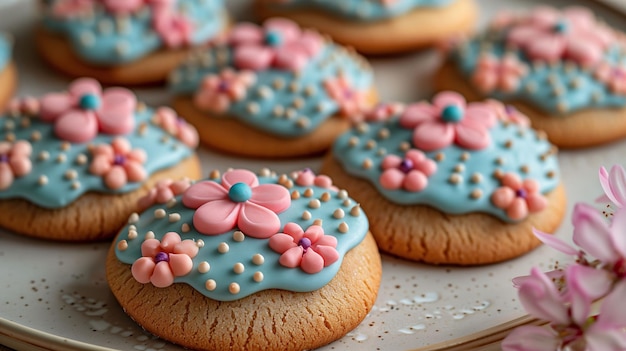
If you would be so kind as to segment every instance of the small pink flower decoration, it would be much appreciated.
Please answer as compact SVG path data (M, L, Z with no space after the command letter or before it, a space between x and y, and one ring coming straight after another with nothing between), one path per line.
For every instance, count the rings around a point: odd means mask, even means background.
M262 27L249 23L242 23L235 26L231 31L229 41L234 47L234 65L240 69L263 70L273 67L288 70L300 70L307 64L309 60L317 54L321 48L323 43L319 34L309 30L301 31L298 25L290 20L279 18L272 18L265 21Z
M172 7L162 5L160 6L154 6L153 13L153 27L156 32L164 42L167 47L172 48L177 48L186 45L190 45L194 31L194 26L191 20L186 15L175 12ZM117 0L121 2L125 0Z
M147 157L145 151L138 149L131 149L131 145L128 140L121 138L116 138L110 144L101 144L94 147L92 151L93 159L89 169L92 174L102 176L106 186L111 189L118 189L130 182L136 182L144 180L147 176L145 169L143 167Z
M201 109L218 113L223 113L227 111L231 104L245 98L248 88L256 81L256 76L253 72L244 70L245 71L236 72L231 69L224 69L218 74L210 74L204 77L199 89L194 98L195 105Z
M600 184L605 194L595 201L605 203L610 202L618 208L626 207L626 172L621 165L615 165L611 167L610 171L608 171L603 167L600 168L599 175Z
M291 203L290 193L285 187L275 184L259 184L258 179L254 173L246 170L232 170L223 174L221 184L213 181L202 181L191 186L183 195L183 205L196 210L193 217L193 226L200 232L207 235L217 235L228 231L237 227L246 235L257 238L267 238L276 233L280 228L280 220L277 214L287 209Z
M155 124L162 128L170 134L174 136L187 146L194 148L198 146L199 140L198 134L196 129L182 118L178 116L174 110L168 107L160 107L155 111L154 120Z
M622 95L626 95L626 66L612 66L607 63L601 63L596 69L594 73L595 77L600 81L604 83L613 93Z
M333 79L328 79L323 83L328 94L339 106L339 113L343 116L359 119L363 113L368 109L367 94L352 87L351 83L343 74L338 77Z
M325 175L317 175L311 170L307 168L303 170L296 173L295 179L295 183L300 186L317 186L322 188L329 189L338 190L332 183L332 179Z
M83 14L92 12L95 6L98 2L102 3L108 11L114 14L128 14L136 11L144 5L148 1L144 0L103 0L99 1L93 0L58 0L53 3L52 12L55 16L62 17L68 17L70 18L79 16Z
M379 103L371 109L365 113L365 121L384 121L403 112L404 110L404 105L400 103Z
M20 177L29 173L32 169L32 164L30 158L29 158L32 152L32 145L27 141L21 140L12 144L7 142L0 142L0 190L4 190L10 187L15 177Z
M482 92L490 92L494 90L501 90L505 92L511 92L516 90L520 84L520 79L526 74L528 70L526 65L518 60L516 56L512 54L507 54L500 59L490 54L480 56L475 71L472 77L472 81Z
M489 130L496 122L496 117L494 112L483 104L477 103L466 104L465 99L458 93L448 91L439 93L434 97L432 105L424 102L409 105L404 112L399 121L404 128L414 128L412 141L415 147L425 151L437 150L448 146L453 143L463 148L474 150L480 150L490 145L491 141Z
M549 7L538 7L526 18L522 20L516 25L512 26L508 34L507 43L521 48L533 60L541 60L549 62L556 62L563 59L569 59L586 66L596 64L601 58L603 52L614 39L612 32L607 28L598 24L592 12L584 7L569 7L561 11Z
M7 106L7 111L10 115L25 114L30 116L34 116L39 114L40 108L40 104L39 99L32 97L25 97L23 98L13 98Z
M386 189L393 190L402 189L413 192L418 192L427 187L429 177L437 171L437 164L432 160L427 158L425 154L419 150L413 149L407 151L404 158L391 154L386 156L383 160L381 166L383 171L379 179L381 186Z
M494 205L499 208L504 209L509 217L514 220L520 220L526 217L530 213L538 212L547 207L547 200L539 191L539 185L535 180L527 179L523 181L515 173L507 173L500 179L502 186L495 190L491 196L491 200Z
M168 232L163 237L161 241L154 239L147 239L142 243L141 248L142 257L136 260L131 267L131 271L134 278L140 283L145 284L150 282L156 287L163 288L172 285L175 277L183 276L191 272L193 265L192 258L196 256L199 250L194 241L189 239L181 240L180 234L173 232Z
M506 105L499 101L491 99L484 100L484 104L495 111L497 119L502 121L516 124L527 127L530 126L530 121L527 116L522 113L512 105Z
M165 204L176 196L181 194L191 186L191 181L188 179L184 179L176 181L169 179L164 179L157 182L156 184L146 195L139 199L138 204L141 209L144 210L156 203Z
M107 134L122 135L130 133L134 127L134 112L136 105L135 95L130 91L124 88L108 88L103 93L99 83L95 80L88 78L80 78L71 84L67 93L51 93L44 96L40 102L40 118L45 121L54 123L54 132L60 138L67 141L80 143L89 141L96 137L99 131Z
M277 233L270 237L269 244L270 248L281 254L279 261L281 265L290 268L300 267L305 272L311 274L317 273L338 260L340 254L336 251L337 239L333 236L329 235L325 235L322 227L317 225L313 225L309 227L305 231L296 223L291 222L286 224L283 230L285 233Z

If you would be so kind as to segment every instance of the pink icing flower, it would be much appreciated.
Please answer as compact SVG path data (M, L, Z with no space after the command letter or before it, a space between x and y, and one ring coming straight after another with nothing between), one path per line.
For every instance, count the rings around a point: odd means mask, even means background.
M166 6L155 6L153 10L153 28L164 42L167 47L172 48L177 48L182 46L191 44L192 37L194 32L194 26L191 20L184 14L176 13L172 7Z
M131 267L131 271L134 278L140 283L145 284L150 282L156 287L162 288L172 285L175 277L183 276L191 272L193 265L192 258L196 256L199 250L194 241L189 239L181 240L180 234L173 232L168 232L163 237L161 241L154 239L148 239L143 242L141 246L142 257L136 260Z
M491 196L491 200L494 205L499 208L504 209L509 217L514 220L520 220L526 217L530 213L539 212L547 206L547 200L539 191L539 185L534 179L527 179L523 181L515 173L507 173L500 179L502 186L495 190Z
M611 167L610 171L608 171L603 167L600 168L599 173L599 178L601 186L605 194L596 200L598 202L604 202L602 203L610 202L618 208L626 207L626 172L621 165L615 165Z
M516 56L512 54L507 54L500 59L492 55L489 54L481 56L477 63L476 69L472 77L472 81L482 92L490 92L494 90L501 90L505 92L511 92L516 90L520 84L520 80L527 72L527 66L518 60Z
M527 127L530 126L530 121L527 116L522 113L512 105L506 105L499 101L490 99L484 101L484 104L495 111L497 119L502 121L516 124Z
M121 135L130 133L134 127L134 112L136 105L136 99L133 93L124 88L108 88L103 93L99 82L89 78L80 78L71 84L67 93L49 93L40 100L40 118L45 121L54 123L54 132L60 139L79 143L86 142L96 137L99 131L108 134Z
M247 93L247 89L256 81L256 75L250 71L245 71L236 72L230 69L224 69L218 74L210 74L204 77L200 87L194 98L194 102L196 106L204 110L219 113L223 113L227 111L231 103L239 101L245 97Z
M30 158L29 158L32 152L32 145L27 141L21 140L12 144L7 142L0 142L0 190L7 189L12 184L15 177L21 177L31 172L32 165Z
M207 235L217 235L238 227L246 235L257 238L267 238L276 233L280 228L280 220L277 214L287 209L291 203L290 193L285 187L275 184L259 184L258 179L254 173L246 170L232 170L223 174L221 184L211 181L202 181L191 186L183 195L183 205L196 210L193 217L193 226L200 232Z
M398 1L396 0L380 0L381 4L382 4L387 7L389 7L393 5Z
M570 7L560 11L550 7L543 6L535 9L529 16L512 27L508 34L507 43L522 48L527 55L533 60L542 60L550 62L554 62L564 59L570 59L582 65L591 65L599 62L603 52L613 40L613 35L609 29L598 24L592 12L584 7Z
M291 222L286 224L283 230L285 232L274 234L269 241L269 246L275 251L281 254L279 261L280 264L286 267L293 268L299 267L305 272L311 274L317 273L338 260L340 254L336 251L337 239L333 236L329 235L325 235L322 227L317 225L313 225L309 227L305 231L296 223Z
M403 112L404 108L404 105L400 103L379 103L371 109L365 113L365 121L384 121Z
M407 107L400 119L400 124L405 128L414 128L412 143L418 148L427 151L437 150L448 146L453 143L467 149L476 150L482 149L491 144L491 138L488 129L492 127L496 121L495 113L484 104L474 103L466 105L466 101L460 94L448 91L439 93L434 97L432 105L425 102L414 104Z
M424 153L419 150L413 149L406 152L404 159L392 154L386 156L383 160L381 166L383 170L379 180L382 187L391 190L396 190L401 188L413 192L417 192L423 190L428 185L428 177L436 172L437 166L433 160L427 158Z
M177 138L186 145L192 148L198 147L199 139L198 134L196 129L182 118L180 118L174 110L168 107L160 107L155 111L154 120L155 124L159 126L169 133Z
M346 116L358 119L368 109L367 94L352 87L351 83L343 74L338 77L333 79L328 79L323 83L328 94L333 100L339 104L339 112L342 116Z
M322 40L318 33L307 30L303 31L292 21L281 18L272 18L265 21L262 27L249 23L240 23L231 30L229 41L234 47L234 64L241 69L262 70L272 67L289 70L300 70L306 65L308 61L318 53L322 46Z
M307 168L303 170L296 173L295 179L295 183L300 186L312 186L314 185L322 188L329 189L338 190L332 183L332 179L325 175L317 175L311 170Z
M622 95L626 95L626 67L622 66L612 66L607 63L601 63L596 69L594 73L595 77L600 81L604 83L613 93Z
M23 98L13 98L7 106L7 112L11 115L26 114L24 115L34 116L38 115L40 110L40 106L39 99L32 97L25 97Z
M170 179L164 179L157 182L156 184L146 195L139 199L138 204L141 209L144 210L156 203L160 203L161 204L166 203L176 196L181 194L191 186L191 181L186 178L185 179L174 181Z
M106 186L111 189L118 189L130 182L136 182L144 180L147 176L145 169L143 167L147 157L145 151L138 149L131 149L131 145L128 140L121 138L116 138L110 144L101 144L94 147L92 151L93 157L89 170L92 174L102 176Z
M143 6L146 1L144 0L103 0L99 1L93 0L58 0L53 3L52 12L54 15L62 18L66 17L70 18L79 16L83 14L92 12L95 6L98 2L102 3L108 11L114 14L126 14L134 12Z

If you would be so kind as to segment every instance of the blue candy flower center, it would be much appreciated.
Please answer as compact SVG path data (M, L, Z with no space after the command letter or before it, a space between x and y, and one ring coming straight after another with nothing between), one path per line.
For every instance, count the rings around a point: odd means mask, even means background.
M305 252L311 247L312 243L310 239L305 237L301 239L300 239L298 243L298 245L302 247L303 248Z
M449 105L444 108L442 112L441 117L445 122L453 123L457 123L463 119L463 111L460 106L454 105Z
M244 202L250 199L252 195L252 190L247 184L243 183L235 183L229 190L228 195L230 199L234 202Z
M81 96L79 101L79 105L82 109L89 110L95 110L99 108L101 104L101 102L100 97L94 94L92 94L88 93Z
M563 33L567 32L568 28L568 24L566 21L562 20L559 20L553 27L553 31L556 33Z
M269 31L265 32L265 43L270 46L279 46L282 44L283 40L281 34L275 31Z
M162 261L169 262L169 255L165 252L160 252L156 254L154 258L155 263L164 262Z

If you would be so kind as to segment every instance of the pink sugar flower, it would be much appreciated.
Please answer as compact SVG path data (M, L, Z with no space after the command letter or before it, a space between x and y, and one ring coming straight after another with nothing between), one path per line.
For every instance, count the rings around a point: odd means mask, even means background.
M98 2L102 3L108 11L114 14L126 14L134 12L143 6L146 0L103 0L99 1L93 0L58 0L53 3L52 12L54 15L62 18L66 17L69 18L76 17L93 11L95 6Z
M196 210L193 217L193 226L200 232L207 235L217 235L228 231L237 227L246 235L257 238L267 238L276 233L280 228L280 220L277 214L287 209L291 203L290 193L285 187L275 184L259 184L258 179L254 173L246 170L232 170L223 174L221 184L213 181L202 181L191 186L183 195L183 205Z
M218 113L223 113L227 111L231 103L239 101L247 96L247 90L256 81L256 76L253 72L244 70L245 71L236 72L231 69L224 69L218 74L208 74L203 79L199 89L195 95L194 100L195 105L201 109Z
M381 4L385 5L383 6L389 7L395 4L398 0L380 0Z
M300 70L320 51L323 42L319 34L308 30L302 31L299 26L290 20L279 18L272 18L265 21L262 27L249 23L242 23L235 26L231 31L229 41L234 47L234 60L235 66L241 69L263 70L273 67L288 70Z
M595 70L594 75L598 80L602 82L615 94L626 95L626 66L612 66L607 63L602 62Z
M92 174L102 176L106 186L111 189L118 189L130 182L136 182L144 180L147 176L145 169L143 167L147 157L145 151L140 149L132 149L129 141L122 138L116 138L110 144L101 144L94 147L92 151L93 157L89 170Z
M351 83L343 74L338 77L324 81L324 85L327 93L333 100L339 104L339 111L340 115L357 119L361 118L362 114L368 109L367 94L352 87Z
M600 168L599 173L599 178L601 186L605 194L596 200L598 202L604 202L602 203L610 202L618 208L626 207L626 172L621 165L615 165L611 167L610 171L608 171L603 167Z
M427 187L429 177L436 172L437 166L433 160L427 158L425 154L419 150L413 149L406 152L405 157L401 158L395 155L390 154L385 157L382 162L381 167L383 171L379 179L381 186L386 189L392 190L403 189L412 192L418 192Z
M175 277L187 275L192 270L193 266L192 258L196 256L199 250L198 247L192 239L182 240L179 234L174 232L168 232L163 237L161 241L157 239L148 239L143 242L141 246L142 257L138 259L132 264L131 271L134 278L140 283L145 284L150 282L156 287L163 288L172 285Z
M332 184L332 179L325 175L317 175L311 170L307 168L303 170L296 173L295 179L295 183L300 186L317 186L322 188L329 189L338 190L337 187Z
M168 48L177 48L186 45L190 45L194 31L194 26L191 20L186 15L175 12L170 6L155 6L153 10L153 27Z
M174 110L168 107L161 107L156 110L154 117L154 122L170 134L174 136L187 146L194 148L198 146L199 140L198 134L196 129L182 118L180 118Z
M538 212L547 207L547 200L539 191L539 185L535 180L531 179L521 180L515 173L507 173L500 179L502 186L495 190L491 197L492 203L497 207L505 210L508 217L514 220L520 220L526 217L530 213Z
M136 105L136 99L134 94L125 88L110 88L102 91L100 84L95 80L88 78L80 78L71 84L67 93L49 93L40 100L40 118L45 121L54 123L54 132L59 138L72 142L81 143L89 141L96 137L99 131L107 134L122 135L130 133L134 127L134 112Z
M521 48L533 60L541 60L549 62L555 62L565 59L572 60L582 65L588 66L596 63L601 59L603 52L612 41L614 36L608 28L598 24L592 12L584 7L568 7L562 11L549 7L544 6L535 8L529 16L512 27L508 34L507 43Z
M465 100L460 94L448 91L439 93L434 97L432 105L425 102L409 105L405 110L400 119L400 124L405 128L414 128L412 141L414 146L425 151L437 150L448 146L453 143L463 148L474 150L482 149L490 145L491 141L489 130L496 122L495 112L479 103L466 104Z
M7 107L7 112L12 115L24 114L30 116L34 116L38 115L40 110L40 106L39 99L32 97L25 97L23 98L12 98Z
M329 235L325 235L322 227L318 225L313 225L309 227L305 231L296 223L291 222L286 224L283 230L285 233L277 233L270 237L269 246L275 251L281 254L279 261L281 265L290 268L300 267L305 272L311 274L317 273L338 260L340 254L336 251L337 239L333 236Z
M400 103L379 103L371 109L365 113L365 121L384 121L403 112L404 108L404 105Z
M520 79L526 74L528 70L526 65L518 60L516 56L512 54L507 54L500 59L490 54L480 56L475 71L472 77L472 81L481 91L486 93L495 90L501 90L505 92L511 92L516 90L520 84Z
M15 177L20 177L28 174L32 169L32 163L29 157L32 152L32 145L27 141L21 140L12 144L7 142L0 142L0 190L4 190L10 187L13 182Z
M502 121L516 124L527 127L530 126L530 121L528 117L522 113L512 105L506 105L499 101L491 99L484 100L484 104L495 111L497 119Z
M146 195L139 199L138 204L141 209L144 210L157 203L163 204L168 202L176 196L181 194L191 186L191 181L186 178L174 182L172 179L165 179L159 180L156 184Z

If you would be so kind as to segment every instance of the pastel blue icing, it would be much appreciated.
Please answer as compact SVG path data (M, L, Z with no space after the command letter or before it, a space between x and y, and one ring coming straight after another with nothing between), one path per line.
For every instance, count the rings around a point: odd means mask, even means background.
M62 150L63 141L56 137L53 130L54 124L43 122L37 118L31 118L24 115L12 116L6 115L0 117L0 135L14 134L16 140L26 140L30 142L33 150L31 155L32 169L27 175L16 177L8 189L0 190L0 199L24 199L42 207L52 209L61 208L71 203L84 194L91 191L110 194L126 193L138 189L143 182L130 182L115 191L106 187L101 176L94 175L89 172L89 166L93 158L88 149L89 144L109 144L116 136L100 134L88 143L70 143L69 150ZM126 135L119 136L128 140L134 149L142 149L146 152L147 158L143 166L148 174L176 165L183 159L192 155L194 151L159 127L150 122L154 111L148 108L135 113L135 126L146 124L145 133L140 133L136 130ZM69 179L65 175L68 170L76 170L77 178ZM41 140L32 141L32 134L35 130L41 134ZM80 154L87 157L87 162L83 165L76 161ZM37 182L42 175L47 177L48 183L43 186ZM42 152L48 153L48 158L43 160L39 157ZM22 120L29 120L29 126L23 127ZM65 161L58 162L59 155L64 155ZM75 181L79 181L80 187L72 187Z
M1 33L0 34L0 71L6 67L11 58L12 46L12 41L10 37L5 34Z
M519 60L527 65L529 69L527 75L521 78L519 86L511 92L505 92L501 90L495 90L484 95L505 101L525 101L552 115L565 115L574 111L592 108L614 107L618 108L626 105L626 95L614 94L605 84L594 77L593 69L586 69L574 64L566 64L562 62L557 64L546 64L535 65L522 50L511 51ZM475 70L481 54L490 53L499 58L503 56L507 47L506 42L506 31L492 32L473 38L462 44L451 53L453 61L461 73L469 79ZM611 46L604 52L602 60L612 65L626 65L626 56L623 49L616 43ZM561 89L559 94L555 93L555 88Z
M400 146L403 142L411 144L413 130L404 128L398 124L399 118L395 117L387 121L368 124L367 131L361 132L358 127L354 128L340 136L335 142L332 149L335 158L349 174L369 181L385 198L394 203L405 205L428 205L449 214L463 214L475 212L488 213L506 221L511 221L503 210L496 207L490 201L491 193L502 185L493 175L498 170L519 174L522 179L531 178L539 182L541 193L547 193L559 184L559 171L557 157L550 154L551 146L545 139L539 139L534 131L518 125L499 122L490 130L492 141L486 149L471 151L453 144L442 149L425 153L428 158L435 159L437 154L443 154L443 160L437 162L437 171L428 178L428 186L420 192L412 192L401 190L389 190L382 187L379 181L382 171L381 164L385 155L394 154L404 158L405 151L400 151ZM451 174L457 174L462 180L455 185L449 181ZM380 129L389 129L389 138L380 138ZM483 195L476 199L471 196L472 191L479 189ZM478 173L482 179L477 183L471 182L471 176ZM355 146L350 146L350 138L358 138L360 142ZM366 143L370 140L374 140L377 146L369 149ZM372 165L369 169L363 167L365 160L370 160ZM462 165L463 171L455 171L456 165ZM528 168L527 174L521 171L524 165ZM507 141L512 141L512 147L506 148ZM463 153L469 157L463 162Z
M97 5L93 15L74 18L65 18L54 17L48 10L43 20L44 26L51 31L63 34L67 37L77 55L89 63L107 65L120 64L134 61L163 47L164 43L157 33L152 29L152 11L148 6L129 16L116 16L106 12L103 7ZM223 0L178 0L177 4L182 12L186 13L194 24L193 36L191 40L192 44L198 44L206 42L221 32L226 24L226 19Z
M318 8L351 20L370 21L381 20L395 17L409 12L415 9L431 7L442 7L448 5L455 0L398 0L394 3L389 5L385 5L379 0L343 0L339 1L333 0L291 0L285 3L280 3L264 6L273 6L283 9L314 8Z
M268 245L269 239L258 239L247 236L240 242L233 240L233 234L236 229L217 235L203 235L193 228L192 221L194 210L183 206L180 196L175 206L156 205L148 209L140 215L138 222L133 224L138 235L135 239L128 239L129 225L123 228L114 243L117 257L120 261L130 265L141 256L141 245L146 233L151 230L159 241L167 232L174 231L180 234L182 239L202 240L204 245L193 259L193 269L189 274L175 278L174 283L186 283L204 295L214 300L227 301L237 300L260 291L271 289L280 289L298 292L307 292L317 290L329 283L339 270L345 253L360 243L368 232L369 224L366 216L361 210L356 217L348 212L356 203L348 198L349 204L344 203L345 199L339 198L335 191L314 186L305 187L296 185L289 191L299 191L302 195L307 188L313 189L314 196L310 197L302 196L297 199L292 199L290 208L278 215L281 223L280 233L286 223L292 222L297 223L305 230L317 219L321 219L325 235L331 235L337 238L337 249L340 259L317 273L309 274L298 268L288 268L280 265L279 260L281 254L274 251ZM168 214L177 213L182 217L178 222L171 223L167 216L162 219L156 219L153 212L158 209L164 209ZM325 191L332 195L329 201L321 201L321 206L317 209L309 207L309 201L320 197ZM277 176L259 177L259 184L277 184ZM204 261L209 262L210 270L205 273L198 272L198 265ZM229 251L223 255L216 249L223 241L229 245ZM264 258L264 263L260 265L253 264L252 257L256 254L261 254ZM236 294L230 293L228 288L231 283L238 283L241 291ZM233 268L236 263L242 263L246 270L241 274L234 273ZM214 291L206 289L205 282L211 278L217 283ZM333 213L338 208L345 210L345 217L340 219L334 218ZM342 222L348 223L349 232L343 234L337 229ZM260 282L253 281L254 272L263 272L264 279ZM181 223L188 223L192 229L188 232L181 233ZM125 239L129 247L122 251L116 244ZM309 211L312 215L310 220L301 219L303 211Z
M247 91L246 98L232 103L225 114L236 118L249 125L274 135L285 137L296 137L310 133L328 118L339 112L339 106L327 93L324 87L324 80L337 78L341 71L355 90L369 91L373 83L373 74L368 64L360 57L337 45L328 43L296 75L290 71L275 69L256 71L256 81ZM198 88L206 74L217 74L225 68L233 68L233 49L227 46L214 46L200 52L176 69L170 76L170 87L174 93L181 95L192 95ZM282 106L285 112L291 110L296 113L292 118L278 117L273 112L276 106ZM258 89L270 90L269 96L263 98ZM251 113L248 106L252 103L258 107L257 113ZM301 98L303 105L298 108L290 104ZM298 125L299 118L306 118L308 122L307 126ZM273 86L276 80L283 81L282 88L278 89ZM313 89L313 94L307 95L305 91L309 87ZM291 87L292 83L298 87L294 91Z

